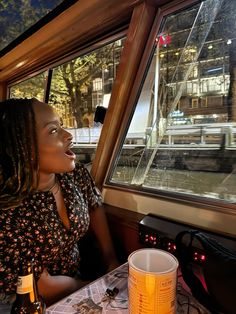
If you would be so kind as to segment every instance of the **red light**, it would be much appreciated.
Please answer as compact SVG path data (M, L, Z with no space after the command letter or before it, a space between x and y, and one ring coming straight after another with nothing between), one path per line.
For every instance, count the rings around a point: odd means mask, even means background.
M205 255L201 255L201 257L200 257L202 261L205 261L206 258Z
M206 256L205 255L198 252L194 252L193 255L193 260L203 262L206 260Z
M170 35L161 35L159 39L160 45L161 46L162 44L165 48L169 43L170 45L171 39Z

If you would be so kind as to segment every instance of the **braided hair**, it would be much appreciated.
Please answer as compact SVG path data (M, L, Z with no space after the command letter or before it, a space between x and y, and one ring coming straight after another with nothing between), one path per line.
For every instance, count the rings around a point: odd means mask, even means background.
M33 103L37 101L36 99L10 99L0 103L0 209L19 206L21 202L38 184L38 176L37 172L38 166L38 150L35 117L33 107Z

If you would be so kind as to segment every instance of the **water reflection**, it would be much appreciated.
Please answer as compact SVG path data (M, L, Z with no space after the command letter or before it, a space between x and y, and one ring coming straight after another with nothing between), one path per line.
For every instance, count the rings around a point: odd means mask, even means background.
M236 183L236 175L234 172L230 173L221 173L202 171L169 170L157 169L151 168L148 173L141 187L151 188L157 190L165 190L165 191L181 193L222 200L229 202L236 202L236 193L235 189ZM135 171L134 167L129 167L117 167L113 175L112 182L120 184L126 184L131 185L133 176Z

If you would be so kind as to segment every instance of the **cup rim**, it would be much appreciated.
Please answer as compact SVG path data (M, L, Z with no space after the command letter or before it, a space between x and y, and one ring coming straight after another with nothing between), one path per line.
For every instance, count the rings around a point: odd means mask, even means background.
M177 270L177 269L179 265L178 259L172 254L171 253L161 249L151 248L143 248L141 249L135 250L135 251L131 253L128 257L128 263L129 267L131 267L136 270L143 273L148 274L154 275L159 274L164 274L171 273ZM133 264L132 260L133 256L142 251L154 251L159 253L162 255L164 255L170 259L168 260L172 260L173 262L173 266L169 269L165 271L156 271L150 272L152 271L146 271L139 268Z

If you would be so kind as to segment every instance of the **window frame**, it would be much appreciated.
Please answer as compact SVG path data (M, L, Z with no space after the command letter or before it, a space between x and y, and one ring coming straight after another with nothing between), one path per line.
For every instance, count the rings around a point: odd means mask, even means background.
M127 115L120 126L121 130L117 139L114 152L103 184L105 190L116 190L121 192L133 193L141 196L173 202L175 202L186 205L190 205L197 208L209 209L218 212L236 215L236 204L230 203L216 199L207 198L199 196L177 193L160 190L156 190L146 187L137 187L126 184L122 184L111 182L112 171L116 163L116 158L122 149L126 136L129 127L146 77L154 52L154 44L156 39L156 35L161 27L166 16L188 8L201 1L186 1L184 3L176 1L174 2L159 8L151 31L146 46L134 84L131 91L129 101L127 107L131 109L127 110Z
M92 52L93 51L111 43L122 38L126 36L127 32L127 28L123 30L117 30L117 33L114 34L114 31L112 34L108 33L106 37L102 37L97 39L96 41L92 41L91 44L85 47L81 47L74 52L74 51L66 56L63 57L47 66L41 68L36 71L29 72L28 74L24 75L19 78L11 80L7 85L7 99L10 95L10 88L16 85L35 77L43 72L47 73L47 79L44 90L44 101L48 103L49 92L50 94L51 81L54 68L55 68L76 58L81 57Z

